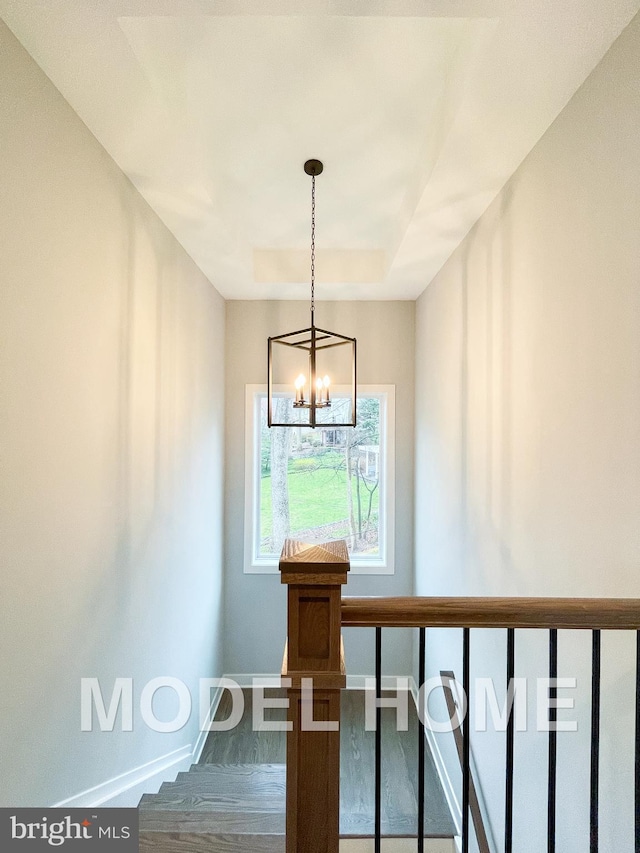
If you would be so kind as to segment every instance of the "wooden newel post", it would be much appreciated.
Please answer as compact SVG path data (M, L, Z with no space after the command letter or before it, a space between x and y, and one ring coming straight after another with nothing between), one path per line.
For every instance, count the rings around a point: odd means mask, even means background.
M286 819L286 853L338 853L339 840L340 714L340 691L346 684L341 632L341 585L346 583L350 564L345 541L314 545L286 539L280 559L281 582L288 585L288 622L282 676L290 679L288 720L293 724L287 735Z

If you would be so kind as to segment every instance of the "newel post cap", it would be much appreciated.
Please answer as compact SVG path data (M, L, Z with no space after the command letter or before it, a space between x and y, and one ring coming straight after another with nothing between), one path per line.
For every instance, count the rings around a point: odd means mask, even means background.
M343 584L347 582L347 573L350 569L349 555L346 542L342 540L324 543L308 543L292 539L285 539L279 563L282 583L334 584L338 583Z

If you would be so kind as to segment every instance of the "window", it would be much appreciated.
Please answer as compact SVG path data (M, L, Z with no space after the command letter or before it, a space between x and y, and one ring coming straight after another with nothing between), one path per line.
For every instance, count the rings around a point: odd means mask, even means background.
M393 574L393 558L395 386L358 386L357 428L322 429L279 427L268 428L266 414L267 398L265 386L248 385L246 389L245 508L245 573L276 573L283 540L288 537L310 542L345 539L349 549L352 573ZM289 389L277 389L273 404L280 409L278 418L294 417ZM341 410L349 404L348 390L336 386L332 399L332 412L338 424L344 416Z

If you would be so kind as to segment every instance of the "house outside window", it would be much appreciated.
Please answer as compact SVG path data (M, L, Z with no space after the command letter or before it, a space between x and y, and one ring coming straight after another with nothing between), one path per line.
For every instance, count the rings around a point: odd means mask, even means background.
M393 574L393 554L395 419L395 386L358 386L357 427L351 428L267 427L267 399L265 386L248 385L246 389L245 522L245 573L275 573L284 538L293 538L308 542L322 542L345 538L349 549L352 573ZM289 389L278 389L274 401L278 419L296 418ZM349 405L349 391L336 386L332 398L332 415L339 424L344 416L342 409Z

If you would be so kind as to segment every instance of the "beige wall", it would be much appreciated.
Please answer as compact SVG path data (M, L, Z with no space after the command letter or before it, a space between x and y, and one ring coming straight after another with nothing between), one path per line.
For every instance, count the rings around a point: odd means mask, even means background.
M416 324L416 592L420 594L471 594L640 596L640 145L640 18L635 19L509 182L507 186L418 301ZM602 850L631 851L632 769L628 752L633 703L629 688L633 666L632 638L619 644L605 637L604 710L602 752ZM588 636L560 639L566 674L580 675L587 716L581 718L582 741L561 740L562 766L559 789L562 812L559 848L567 853L588 848L588 757L584 740L588 728ZM523 852L544 849L544 807L545 739L521 737L516 753L517 849ZM486 792L502 803L502 740L477 737L475 747ZM503 672L504 637L497 635L476 641L473 674ZM433 631L430 666L435 671L445 662L461 673L458 650ZM519 638L519 665L536 657L546 666L544 639ZM493 810L495 832L500 838L501 804Z
M225 667L227 672L279 672L286 629L285 592L278 575L243 575L244 519L244 431L245 385L266 383L267 337L306 327L309 321L309 302L229 301L227 307L226 395L227 399L226 431L227 463L226 494ZM346 593L353 595L406 595L412 592L413 518L413 426L414 302L319 302L316 311L318 325L358 338L358 381L363 384L394 384L396 388L396 475L395 576L350 576ZM346 631L345 646L349 672L360 674L374 671L373 631L355 630ZM410 638L404 631L396 631L385 647L385 665L390 673L407 673L410 662Z
M195 714L185 729L172 735L153 734L135 716L134 733L80 733L80 678L98 676L109 695L116 677L133 677L135 698L150 678L171 674L193 686L197 677L221 673L221 639L224 303L10 32L0 23L0 187L2 400L0 497L3 534L0 579L0 806L49 806L195 741L199 724ZM158 695L158 714L170 719L176 711L171 696Z

